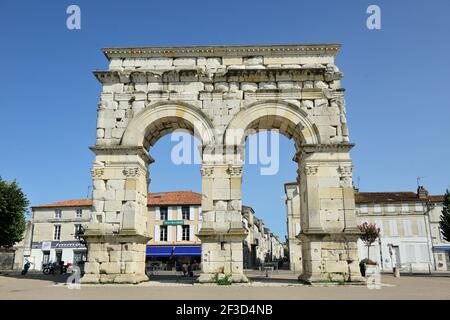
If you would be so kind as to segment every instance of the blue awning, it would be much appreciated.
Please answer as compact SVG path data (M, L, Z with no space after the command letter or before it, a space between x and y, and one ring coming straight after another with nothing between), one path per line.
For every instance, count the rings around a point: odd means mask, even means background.
M149 256L166 257L171 257L174 249L174 246L147 246L146 251L146 255Z
M183 256L201 256L201 245L195 246L166 246L148 245L146 249L146 256L160 257Z
M435 251L450 251L450 246L434 246L433 249Z
M175 246L175 249L174 256L201 256L201 246Z

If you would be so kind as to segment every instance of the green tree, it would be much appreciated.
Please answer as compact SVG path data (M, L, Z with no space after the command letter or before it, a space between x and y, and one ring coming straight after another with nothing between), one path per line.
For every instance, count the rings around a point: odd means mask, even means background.
M376 240L379 237L380 233L380 228L378 228L375 224L371 223L364 222L364 223L358 226L358 227L362 234L361 233L360 239L367 245L368 251L367 259L370 260L370 256L369 255L370 251L370 247Z
M450 191L447 189L445 194L444 197L442 213L440 217L440 227L443 237L446 241L450 241Z
M0 176L0 247L12 247L17 242L21 241L26 227L26 222L25 215L29 202L16 181L10 182L3 180Z

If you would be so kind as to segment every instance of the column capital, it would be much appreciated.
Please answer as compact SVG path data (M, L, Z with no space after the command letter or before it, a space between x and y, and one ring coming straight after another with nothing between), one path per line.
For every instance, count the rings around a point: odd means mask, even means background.
M88 148L97 155L135 155L139 156L148 164L154 163L154 160L148 153L146 149L142 146L101 146L95 145Z
M293 161L298 162L303 155L315 153L322 153L335 152L339 153L344 152L348 152L356 145L353 143L339 143L335 144L304 144L300 145L298 150L294 156Z

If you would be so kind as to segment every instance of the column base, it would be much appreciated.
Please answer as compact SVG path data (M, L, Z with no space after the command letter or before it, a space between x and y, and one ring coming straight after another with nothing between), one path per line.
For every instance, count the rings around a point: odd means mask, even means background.
M149 281L149 278L144 274L86 274L81 278L80 282L86 284L104 284L108 283L127 284L137 284L143 282Z
M85 274L81 279L81 283L126 283L135 284L149 280L145 272L146 245L149 239L148 237L134 233L108 234L102 233L96 230L91 231L85 237L87 241L88 251L88 260L85 264Z
M361 275L359 268L358 261L357 240L359 236L359 232L335 233L327 232L317 233L313 233L308 230L307 232L301 232L299 236L302 242L302 249L303 273L299 276L299 280L306 283L365 283L365 279Z
M348 274L330 273L316 273L318 274L305 275L303 274L298 277L299 281L307 284L322 283L338 283L359 284L366 284L366 279L360 275L355 275L348 277Z

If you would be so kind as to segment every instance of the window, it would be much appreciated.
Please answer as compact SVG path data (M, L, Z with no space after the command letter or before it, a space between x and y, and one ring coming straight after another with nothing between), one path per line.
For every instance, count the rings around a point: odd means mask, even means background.
M404 212L408 212L409 210L409 205L406 203L402 203L401 211Z
M182 241L190 241L190 236L189 238L190 232L190 226L188 225L183 225L182 228Z
M47 264L49 262L50 258L50 251L43 251L43 255L42 264Z
M419 220L417 221L418 227L418 232L419 236L424 236L426 235L425 228L425 224L423 220Z
M412 234L411 221L409 220L405 220L403 221L404 229L404 235L407 236L412 236Z
M415 206L415 211L418 212L423 211L423 207L422 203L416 203Z
M160 236L159 240L162 241L167 241L168 231L167 233L168 229L167 226L160 226Z
M368 209L367 204L364 204L360 205L360 213L364 213L364 214L368 213Z
M395 205L393 204L388 204L387 208L388 210L386 211L393 213L391 212L395 212Z
M77 236L81 230L81 224L75 224L74 227L74 238L77 238Z
M389 221L390 235L393 236L398 236L397 221L395 220L391 220Z
M54 228L54 238L52 239L57 240L59 241L60 240L61 232L61 225L55 225Z
M381 220L376 220L375 222L376 228L377 226L380 230L380 235L384 235L383 221Z
M380 204L374 204L374 212L377 213L381 213L381 208Z
M189 206L183 206L182 209L182 219L185 220L190 220L190 211Z
M160 220L168 220L168 208L166 207L160 207Z
M61 209L56 209L55 212L55 217L56 219L60 219L62 217L62 213Z
M76 218L82 218L82 209L76 209Z

